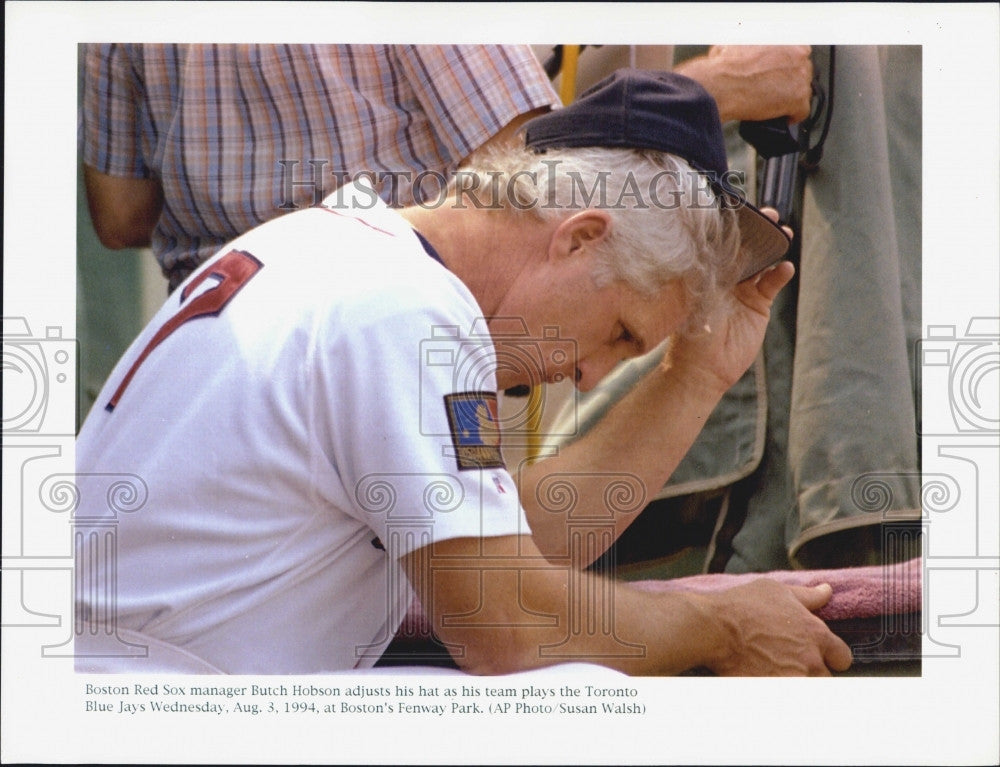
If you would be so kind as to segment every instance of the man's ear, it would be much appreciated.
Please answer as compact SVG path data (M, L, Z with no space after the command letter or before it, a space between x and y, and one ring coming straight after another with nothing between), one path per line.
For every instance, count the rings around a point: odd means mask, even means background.
M600 243L610 234L612 227L611 215L606 211L597 209L588 209L572 215L559 224L553 234L550 244L550 256L555 257L575 256L585 251L588 246L592 247Z

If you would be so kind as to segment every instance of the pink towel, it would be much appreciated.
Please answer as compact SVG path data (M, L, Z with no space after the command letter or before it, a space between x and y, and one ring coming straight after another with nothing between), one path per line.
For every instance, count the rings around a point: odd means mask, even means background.
M892 565L821 570L775 571L764 573L698 575L668 580L650 580L631 582L633 587L646 591L689 591L702 593L722 590L761 578L769 578L789 585L812 586L829 583L833 590L831 600L816 613L822 620L831 621L921 612L921 582L922 564L920 558L909 561ZM419 601L415 599L398 633L401 637L409 638L430 637L430 627Z
M909 561L892 565L820 570L776 571L764 573L698 575L669 580L652 580L633 582L634 587L647 591L689 591L702 593L722 590L761 578L769 578L788 585L811 586L829 583L833 591L830 601L817 612L817 616L827 621L874 617L882 615L914 613L921 611L921 560L917 558Z

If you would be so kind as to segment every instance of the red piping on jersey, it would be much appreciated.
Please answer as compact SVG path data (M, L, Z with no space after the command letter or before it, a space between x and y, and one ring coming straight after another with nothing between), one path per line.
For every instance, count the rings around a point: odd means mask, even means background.
M330 213L336 215L356 221L376 231L389 236L393 237L397 236L393 233L380 228L362 219L355 216L349 216L338 211L325 206L319 206L316 208Z

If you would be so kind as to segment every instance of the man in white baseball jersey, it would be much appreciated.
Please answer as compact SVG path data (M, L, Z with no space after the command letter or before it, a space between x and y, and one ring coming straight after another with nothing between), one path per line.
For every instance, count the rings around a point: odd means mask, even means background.
M524 146L482 159L435 203L391 211L363 184L348 185L319 206L272 221L234 240L179 288L119 363L78 439L77 572L80 669L309 673L371 666L388 644L416 591L438 635L464 671L501 674L570 660L595 662L633 674L674 673L701 666L727 674L827 674L850 665L850 651L810 612L826 603L830 588L796 589L765 581L716 595L646 594L582 570L632 519L609 502L609 491L623 476L657 489L685 452L719 397L747 368L761 343L771 300L792 275L788 263L765 271L787 248L787 237L728 186L718 115L710 95L680 75L627 70L601 82L572 105L527 123ZM511 473L504 467L496 391L574 376L580 389L591 388L616 362L652 348L670 335L677 338L663 363L597 428L559 455ZM109 478L125 475L142 488L146 502L108 525ZM556 507L549 497L554 480L572 489L578 503ZM108 560L109 527L114 527L114 562ZM596 622L608 630L573 631Z

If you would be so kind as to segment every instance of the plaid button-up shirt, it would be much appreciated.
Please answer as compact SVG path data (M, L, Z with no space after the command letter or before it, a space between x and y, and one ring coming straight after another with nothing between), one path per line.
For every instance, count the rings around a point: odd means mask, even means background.
M164 188L164 209L153 234L153 249L173 287L228 240L279 214L318 203L345 181L368 173L380 195L391 203L407 204L422 194L437 195L442 181L462 160L516 116L559 101L529 46L241 45L150 45L103 44L86 46L80 140L83 162L107 175L158 179Z

